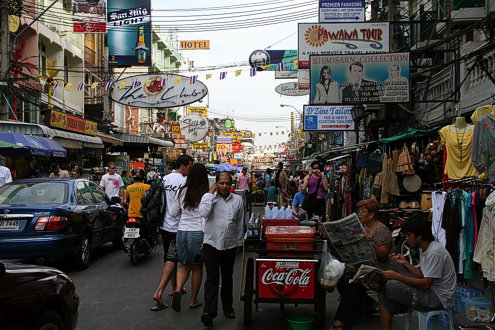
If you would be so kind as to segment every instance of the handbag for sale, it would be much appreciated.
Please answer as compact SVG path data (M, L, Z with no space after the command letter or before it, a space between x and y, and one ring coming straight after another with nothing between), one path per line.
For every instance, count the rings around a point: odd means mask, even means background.
M381 196L382 184L382 174L380 171L375 177L372 187L372 195L376 198L374 199L380 200Z
M382 170L382 154L381 150L378 149L369 155L367 168L370 173L375 174L380 173Z
M396 174L393 170L393 163L392 159L389 159L388 162L387 183L386 181L387 186L386 188L388 193L395 196L399 196L400 195L399 182Z
M420 209L424 211L430 210L432 207L432 197L431 192L423 192L421 196L421 198Z
M356 165L356 167L361 168L366 168L368 165L369 154L363 153L359 153L358 159Z

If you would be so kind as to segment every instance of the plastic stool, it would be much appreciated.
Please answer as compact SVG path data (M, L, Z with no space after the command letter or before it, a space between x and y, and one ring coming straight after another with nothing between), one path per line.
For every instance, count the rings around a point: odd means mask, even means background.
M454 330L453 318L451 312L450 308L447 310L442 310L422 311L411 309L408 310L407 315L405 326L405 330L409 330L410 328L412 314L413 312L417 313L418 317L418 329L424 330L428 329L428 320L431 316L433 319L433 330L440 330L440 316L445 315L448 320L448 326L450 330Z

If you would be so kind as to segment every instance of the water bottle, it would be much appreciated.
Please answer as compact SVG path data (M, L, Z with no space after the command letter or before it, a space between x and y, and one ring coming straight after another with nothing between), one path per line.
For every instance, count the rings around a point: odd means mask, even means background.
M271 214L271 209L269 205L268 204L265 206L265 210L264 217L266 219L272 219Z
M291 207L287 207L285 211L285 219L291 219L292 217L292 211Z
M277 206L273 206L273 209L271 211L271 219L277 219L278 213L279 210Z
M283 206L281 206L279 210L277 215L277 219L284 219L285 217L285 207Z
M247 235L248 237L252 237L254 235L254 231L253 229L254 223L253 221L254 217L254 213L252 213L251 217L247 225Z
M255 217L254 216L253 229L253 235L254 237L258 237L259 233L258 225L259 225L258 219Z

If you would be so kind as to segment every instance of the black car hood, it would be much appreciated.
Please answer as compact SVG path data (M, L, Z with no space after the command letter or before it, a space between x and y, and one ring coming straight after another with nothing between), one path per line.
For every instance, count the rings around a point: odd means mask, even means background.
M67 276L61 271L56 269L55 268L37 265L33 265L18 263L3 262L5 266L6 270L5 274L2 276L0 276L0 290L5 285L18 285L27 282L32 281L36 281L41 279L59 275Z

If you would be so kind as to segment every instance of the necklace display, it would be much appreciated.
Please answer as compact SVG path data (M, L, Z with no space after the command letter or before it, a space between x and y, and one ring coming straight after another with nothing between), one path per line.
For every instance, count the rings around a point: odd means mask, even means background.
M456 133L457 144L459 149L460 159L461 164L463 160L463 142L466 131L466 126L465 126L462 132L462 134L459 138L459 134L456 130L455 134Z

